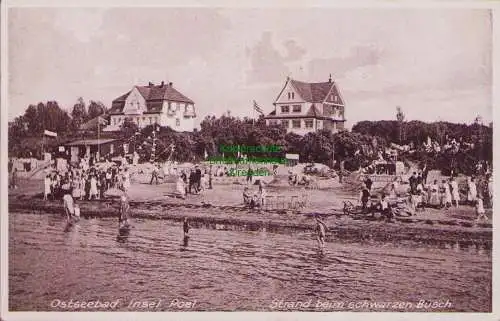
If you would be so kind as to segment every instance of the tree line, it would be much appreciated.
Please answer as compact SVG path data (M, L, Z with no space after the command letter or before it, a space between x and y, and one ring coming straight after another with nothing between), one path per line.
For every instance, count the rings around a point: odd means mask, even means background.
M101 138L107 136L120 139L129 144L131 151L136 150L142 160L150 160L153 147L153 138L155 138L155 160L164 161L169 157L173 160L195 162L223 154L219 147L223 145L244 145L248 146L267 145L283 146L281 153L247 153L248 156L271 157L284 157L285 153L298 153L301 162L316 162L338 167L341 161L347 170L355 170L368 165L383 151L393 143L414 145L415 153L402 156L404 161L427 162L429 166L444 169L463 166L458 171L466 172L479 160L492 161L492 126L485 126L478 123L469 124L457 124L446 122L427 123L420 121L404 121L404 117L399 116L397 121L362 121L354 125L351 131L346 130L334 133L324 129L301 136L287 131L279 125L267 125L262 117L256 119L232 117L229 113L220 117L208 116L201 121L199 130L192 132L177 132L168 127L155 128L151 125L139 130L134 122L126 120L118 133L101 133ZM29 106L24 115L16 118L9 126L9 156L24 156L30 152L34 157L41 149L41 135L45 129L57 132L60 135L49 143L54 147L76 137L83 138L77 130L82 123L100 115L106 116L107 108L100 102L90 101L88 107L80 97L70 113L61 109L55 101ZM472 150L456 155L431 155L421 148L428 137L443 144L447 137L462 138L475 146ZM237 153L223 153L228 157L238 157ZM170 148L174 144L176 149L171 153Z

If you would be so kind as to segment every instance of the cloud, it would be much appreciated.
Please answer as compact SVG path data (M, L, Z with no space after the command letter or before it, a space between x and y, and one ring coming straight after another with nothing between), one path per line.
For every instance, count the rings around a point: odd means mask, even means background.
M267 31L262 34L261 39L257 42L253 48L247 49L247 54L250 59L250 68L247 72L247 83L251 84L256 83L271 83L279 81L288 75L289 71L285 63L286 60L274 46L272 42L272 33Z
M82 42L88 42L98 35L103 21L103 16L105 12L105 9L73 8L65 8L57 11L54 21L54 27L68 33L71 36Z
M309 62L308 69L312 77L318 77L325 78L325 72L332 72L335 78L341 78L345 76L347 72L352 71L360 67L371 66L376 65L380 62L383 55L383 50L379 47L367 45L356 45L350 49L347 55L328 58L313 59Z
M302 58L306 52L305 48L300 47L295 40L289 40L284 43L284 47L286 48L287 52L286 56L284 57L286 61L294 61L298 60Z

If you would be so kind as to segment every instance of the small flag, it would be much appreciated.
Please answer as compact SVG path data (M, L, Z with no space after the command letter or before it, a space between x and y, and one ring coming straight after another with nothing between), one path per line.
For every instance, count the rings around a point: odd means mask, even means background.
M98 116L98 123L101 125L108 125L108 121L104 118L103 118L100 116Z
M254 99L253 101L254 111L255 109L258 113L263 114L265 113L263 111Z
M44 131L44 135L53 137L57 137L57 133L51 131L45 130Z

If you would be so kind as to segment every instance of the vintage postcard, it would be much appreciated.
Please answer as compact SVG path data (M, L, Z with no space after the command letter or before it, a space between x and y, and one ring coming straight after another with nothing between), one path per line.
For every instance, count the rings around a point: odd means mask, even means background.
M491 2L361 3L337 2L206 2L61 2L7 1L2 4L2 233L2 320L90 319L96 318L124 320L133 316L130 312L149 312L135 319L206 318L205 312L261 312L237 318L368 318L399 319L461 319L498 320L493 286L495 175L493 144L495 58L498 54L498 9ZM235 315L221 313L211 317L233 319Z

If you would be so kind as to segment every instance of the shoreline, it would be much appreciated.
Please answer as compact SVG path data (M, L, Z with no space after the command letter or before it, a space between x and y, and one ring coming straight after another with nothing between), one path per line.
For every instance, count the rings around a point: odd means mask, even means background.
M315 224L308 213L293 213L285 211L266 211L258 212L235 206L216 206L208 204L186 204L161 201L130 201L131 217L140 219L165 220L181 222L185 216L190 220L191 225L196 228L206 228L219 230L254 231L291 234L295 233L314 232ZM492 231L491 224L482 224L475 227L472 222L456 221L434 221L409 217L396 217L395 222L391 223L361 219L354 219L340 214L320 213L328 226L327 241L331 241L337 239L363 241L413 241L434 244L450 243L464 245L482 246L488 249L492 248ZM63 205L59 202L52 201L46 202L40 199L28 197L9 198L9 212L40 214L48 214L63 213ZM111 199L100 201L79 201L82 219L97 218L118 218L118 204ZM227 213L231 210L233 215Z

